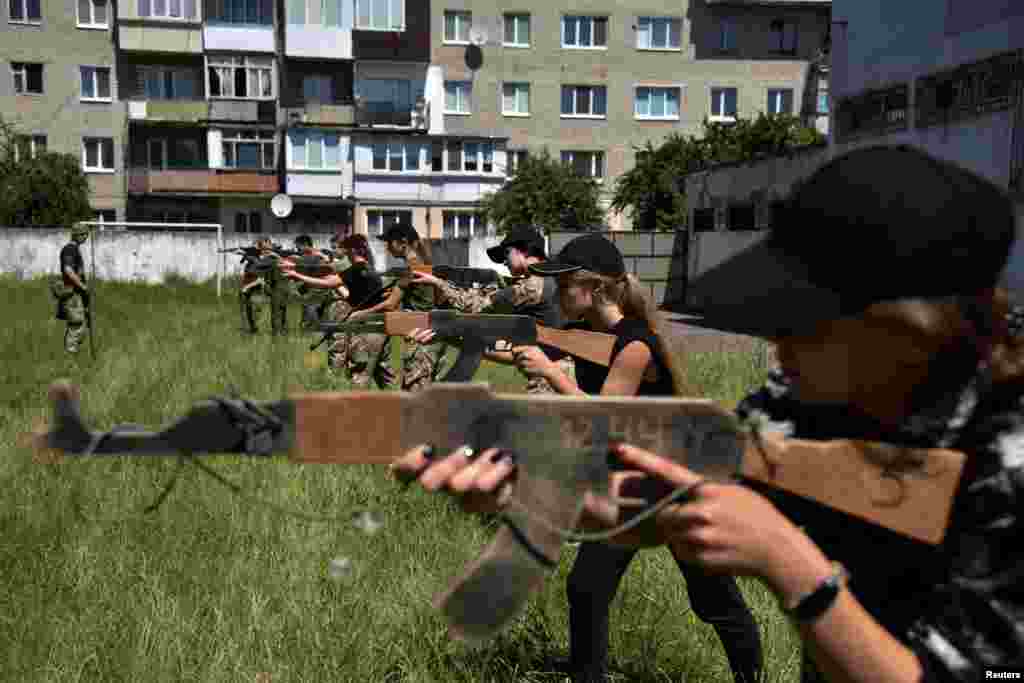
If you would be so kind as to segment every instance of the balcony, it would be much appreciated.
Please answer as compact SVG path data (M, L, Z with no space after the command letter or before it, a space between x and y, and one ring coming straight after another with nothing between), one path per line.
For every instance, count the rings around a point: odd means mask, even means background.
M265 172L225 170L202 168L191 168L160 170L140 168L130 168L127 174L128 194L166 193L171 194L233 194L246 193L273 194L279 192L279 183L277 174L271 171Z
M310 102L284 108L285 120L287 124L292 125L302 124L311 125L344 125L349 126L355 123L355 111L353 103L335 103L329 104L317 102Z
M388 102L372 101L366 101L356 96L354 106L355 122L357 126L374 126L406 128L417 130L426 130L429 125L429 103L423 98L419 98L416 104L411 107L405 107Z
M154 99L152 100L132 100L127 103L129 119L133 121L142 121L166 123L198 123L206 121L209 117L209 103L205 100L168 100Z
M221 20L216 22L211 20L203 25L203 38L205 50L210 52L217 51L256 53L275 53L274 26L270 23L232 23Z
M331 27L316 25L287 23L286 28L286 56L313 59L349 60L353 59L352 38L352 32L351 28Z
M118 41L120 50L202 55L203 51L203 41L202 30L199 24L182 22L176 23L169 22L141 24L142 19L130 19L119 24Z

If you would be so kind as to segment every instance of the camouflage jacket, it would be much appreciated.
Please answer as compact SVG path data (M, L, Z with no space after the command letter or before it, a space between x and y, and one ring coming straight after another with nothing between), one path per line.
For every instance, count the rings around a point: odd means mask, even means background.
M542 324L553 327L561 326L561 318L556 298L557 294L553 278L531 275L515 278L508 286L501 288L493 286L464 289L443 281L437 288L440 297L462 312L469 313L530 315Z
M981 681L988 666L1024 667L1024 389L990 385L984 366L961 373L961 377L936 376L930 395L942 397L919 409L898 429L887 429L843 406L809 406L794 399L785 376L774 371L764 387L741 402L737 410L740 416L799 438L822 439L857 438L924 447L948 447L966 452L968 460L954 504L946 540L937 548L914 543L897 534L803 500L786 497L751 482L809 534L828 556L843 563L851 574L850 590L878 622L914 651L924 668L924 681ZM805 666L804 681L818 680L814 668Z

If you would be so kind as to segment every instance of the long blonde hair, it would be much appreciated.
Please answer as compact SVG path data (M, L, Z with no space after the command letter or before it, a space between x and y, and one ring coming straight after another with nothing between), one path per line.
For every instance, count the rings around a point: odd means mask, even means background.
M625 274L617 278L582 269L573 273L569 276L574 283L588 286L593 289L596 296L611 304L617 306L625 317L642 320L656 337L658 347L655 351L659 353L671 376L672 384L677 395L684 395L689 386L681 364L669 343L664 319L638 279L633 275Z

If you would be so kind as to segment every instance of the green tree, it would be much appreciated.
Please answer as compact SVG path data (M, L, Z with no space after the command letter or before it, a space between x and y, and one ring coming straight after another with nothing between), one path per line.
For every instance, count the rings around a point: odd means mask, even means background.
M702 137L671 134L658 148L648 142L645 147L637 148L637 164L618 178L611 207L619 212L629 209L636 230L665 230L676 229L686 224L685 176L719 164L740 162L785 155L803 147L825 143L825 138L817 130L803 126L797 117L786 115L767 115L762 113L755 119L739 119L733 123L712 122L704 119Z
M481 200L481 210L488 221L494 223L499 233L504 233L516 224L537 224L547 229L580 230L601 229L605 222L605 212L599 207L600 186L594 179L576 174L569 164L564 164L552 157L545 148L540 154L528 156L519 166L516 173L499 189Z
M79 159L73 155L50 152L44 152L30 158L28 154L16 154L15 149L23 138L14 124L0 119L0 225L16 227L57 226L69 226L76 221L91 220L93 213L89 205L90 188Z

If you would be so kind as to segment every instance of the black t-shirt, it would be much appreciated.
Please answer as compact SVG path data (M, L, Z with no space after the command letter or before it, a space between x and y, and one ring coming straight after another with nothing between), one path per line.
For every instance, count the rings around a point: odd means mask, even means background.
M607 332L617 337L612 351L611 364L628 344L638 340L649 347L657 372L657 379L653 381L643 380L639 386L636 395L645 396L670 396L675 394L671 374L660 352L656 337L643 320L630 318L623 318ZM575 371L577 383L581 390L588 394L598 395L610 371L610 367L605 367L576 357L575 362ZM574 324L570 327L578 329L587 329L585 325Z
M65 267L70 267L81 280L85 284L84 265L84 261L78 243L74 242L70 242L62 248L60 255L60 271L63 276ZM68 286L72 285L65 275L63 280Z
M348 302L354 307L366 307L374 305L383 300L383 281L380 275L370 269L367 263L356 263L341 273L342 280L349 292ZM366 298L375 292L378 293L369 300Z

